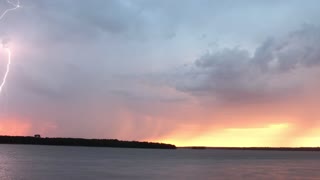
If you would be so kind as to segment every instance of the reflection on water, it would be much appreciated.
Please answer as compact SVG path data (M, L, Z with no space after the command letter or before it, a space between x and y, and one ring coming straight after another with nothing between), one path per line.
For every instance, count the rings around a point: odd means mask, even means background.
M23 179L29 179L33 180L42 179L132 179L219 179L320 179L320 152L294 152L272 151L237 151L215 150L188 150L184 149L172 150L125 149L116 148L73 147L18 145L0 145L0 180Z

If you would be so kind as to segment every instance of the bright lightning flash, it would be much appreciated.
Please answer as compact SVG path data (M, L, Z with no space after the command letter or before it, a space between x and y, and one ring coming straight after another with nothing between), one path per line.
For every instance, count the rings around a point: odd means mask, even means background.
M11 2L12 1L7 0L7 4L8 3L14 6L13 8L7 9L1 14L0 19L1 21L3 19L8 12L13 11L21 7L20 4L19 0L15 3Z
M1 82L0 87L0 95L2 91L2 90L5 85L7 77L10 71L11 59L11 51L9 47L7 47L5 43L2 43L3 47L7 53L8 60L7 61L6 70ZM7 3L11 4L11 5L15 7L7 9L0 15L0 22L3 19L8 12L13 11L21 7L20 4L19 0L15 3L9 0L7 0Z
M1 93L4 86L6 82L6 80L10 70L11 60L11 52L9 48L5 48L6 51L8 56L8 59L6 67L6 71L3 77L2 81L0 85L0 93Z

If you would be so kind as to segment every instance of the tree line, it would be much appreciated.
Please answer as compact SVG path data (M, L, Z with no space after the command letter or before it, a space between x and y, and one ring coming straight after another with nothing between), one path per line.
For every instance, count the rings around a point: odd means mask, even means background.
M114 139L94 139L72 138L51 138L47 137L45 138L41 138L29 136L0 136L0 144L22 144L45 145L50 145L73 146L79 146L102 147L108 147L131 148L141 148L164 149L176 149L176 145L169 144L150 142L129 141L125 141Z

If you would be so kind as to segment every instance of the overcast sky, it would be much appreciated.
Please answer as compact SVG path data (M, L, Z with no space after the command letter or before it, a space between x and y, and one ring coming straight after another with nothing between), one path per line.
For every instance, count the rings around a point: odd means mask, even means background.
M246 145L290 146L303 145L312 145L317 139L320 144L320 134L316 133L320 125L320 114L316 109L320 104L319 87L320 61L320 2L316 0L244 0L238 1L196 0L26 0L20 0L22 8L9 12L0 22L0 38L12 49L12 65L6 86L0 97L0 134L31 135L38 133L44 136L59 136L95 138L115 138L133 140L156 140L175 143L179 145L236 145L233 141L242 142ZM4 73L6 54L2 48L1 52L0 73ZM13 7L4 0L0 0L0 12ZM250 133L256 133L256 137L248 137Z

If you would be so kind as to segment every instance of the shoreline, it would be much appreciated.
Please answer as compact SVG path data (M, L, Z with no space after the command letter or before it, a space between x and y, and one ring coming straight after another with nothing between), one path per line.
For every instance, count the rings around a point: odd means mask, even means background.
M96 139L74 138L51 137L40 138L42 137L24 136L0 136L0 144L10 144L33 145L44 145L67 146L71 146L94 147L103 147L126 148L130 148L153 149L174 149L178 148L175 145L155 142L148 142L130 141L126 141L115 139Z
M320 151L320 147L215 147L197 146L189 146L187 147L176 147L179 149L184 149L201 150L247 150L264 151Z

